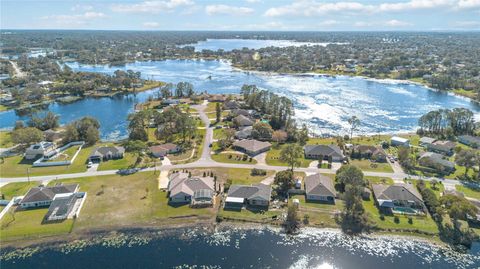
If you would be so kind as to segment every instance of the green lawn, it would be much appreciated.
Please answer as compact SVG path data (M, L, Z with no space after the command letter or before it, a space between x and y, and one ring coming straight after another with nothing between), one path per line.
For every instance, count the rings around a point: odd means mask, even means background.
M456 185L456 190L464 193L465 195L465 196L477 199L480 199L480 189L475 189L465 185Z
M249 209L242 208L241 210L223 209L223 208L219 210L218 216L232 220L248 221L259 222L267 222L272 221L274 217L280 217L282 212L278 211L266 211L262 209L257 209L247 208Z
M213 138L216 139L220 139L225 138L224 129L225 128L220 128L222 129L214 129L213 132Z
M135 163L136 159L136 155L131 153L126 152L128 153L125 153L123 158L119 159L104 161L101 162L97 170L101 171L104 170L115 170L124 169L132 167Z
M32 167L33 161L23 159L23 156L17 156L9 157L4 159L4 163L0 164L0 176L5 177L27 177L27 168L30 168L29 176L38 176L60 174L85 172L87 168L86 167L87 160L91 151L92 151L93 147L84 147L80 152L75 160L71 165L67 166L38 167Z
M210 102L207 104L207 108L205 110L206 113L215 112L216 112L216 104L219 102ZM222 106L222 103L219 104Z
M4 197L5 200L9 200L15 196L25 195L28 191L30 188L38 186L41 182L33 181L29 183L27 182L19 182L11 183L7 184L0 188L0 193L5 196Z
M361 170L366 171L382 172L393 173L393 169L391 167L389 163L383 163L371 162L370 160L364 159L359 160L357 159L352 159L354 160L350 160L350 164L354 165L360 168Z
M3 241L7 241L16 240L24 238L28 238L30 239L48 236L65 234L70 232L73 226L74 220L66 220L62 222L46 224L42 223L44 217L48 210L48 208L40 208L42 209L20 210L15 212L13 216L8 213L1 219L0 238Z
M399 219L399 223L395 223L394 216L384 216L384 220L380 220L380 213L378 209L375 205L373 198L369 201L364 201L363 204L366 211L370 216L372 221L374 221L380 229L392 229L406 231L406 230L413 231L417 230L434 234L438 234L438 228L436 224L433 220L429 215L423 216L412 216L413 222L412 224L408 223L408 216L398 215Z
M0 131L0 148L6 148L10 147L14 145L11 139L11 132L5 131Z
M212 159L218 162L227 163L249 164L256 164L257 162L256 160L252 158L247 156L246 160L243 158L246 154L229 153L218 153L220 154L215 154L211 155Z
M279 159L282 148L286 146L286 144L282 145L274 145L267 153L266 159L266 163L269 165L278 166L288 166L288 164L283 162ZM308 167L310 163L315 160L304 159L306 158L303 157L298 160L300 164L299 167Z
M369 181L370 184L386 184L390 185L394 184L394 182L392 178L379 177L369 176L365 176L364 178Z

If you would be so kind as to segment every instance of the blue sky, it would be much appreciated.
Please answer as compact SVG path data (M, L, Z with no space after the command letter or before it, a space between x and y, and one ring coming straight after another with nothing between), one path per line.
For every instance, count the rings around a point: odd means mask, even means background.
M238 0L234 1L194 0L99 0L95 1L55 0L1 0L1 29L93 29L116 30L264 30L275 31L286 30L301 31L305 30L324 31L347 30L361 31L396 30L419 31L428 30L480 30L480 0L378 0L360 1L298 0Z

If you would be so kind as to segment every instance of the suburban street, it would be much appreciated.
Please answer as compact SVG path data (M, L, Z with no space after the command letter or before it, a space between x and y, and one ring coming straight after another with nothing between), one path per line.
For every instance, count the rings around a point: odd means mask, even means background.
M211 149L209 146L213 141L213 128L209 127L210 121L205 111L207 107L207 101L200 105L193 105L192 108L198 111L200 118L206 127L206 134L200 159L194 162L183 164L163 164L159 166L144 169L141 171L167 171L173 169L214 168L236 168L251 169L255 168L260 169L276 171L288 170L288 166L275 166L264 164L244 164L222 163L212 160L211 155ZM79 178L86 177L112 175L116 174L118 170L113 170L97 171L94 169L89 169L88 171L80 173L63 174L42 176L21 177L7 178L0 178L0 184L2 185L14 182L22 182L31 181L48 182L52 180L61 179ZM385 177L391 178L395 181L400 181L406 178L419 180L420 179L429 181L434 180L441 181L443 184L452 186L462 184L458 180L448 179L441 179L433 177L421 177L404 173L397 163L393 163L394 173L364 171L364 176ZM336 170L332 169L321 169L314 167L297 167L294 171L309 173L314 173L335 174Z

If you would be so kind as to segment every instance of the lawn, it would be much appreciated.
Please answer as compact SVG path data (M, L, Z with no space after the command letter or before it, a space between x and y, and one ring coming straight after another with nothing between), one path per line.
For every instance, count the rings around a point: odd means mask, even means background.
M25 195L28 191L30 188L38 186L41 182L33 181L31 182L19 182L11 183L7 184L0 188L0 193L5 196L4 197L3 199L8 200L12 199L15 196Z
M466 185L456 185L456 190L464 193L465 195L465 196L477 199L480 199L480 189L475 189Z
M293 199L298 199L300 203L299 210L299 216L302 222L307 215L308 217L308 225L315 226L328 227L335 228L339 226L335 220L335 213L342 210L343 206L343 201L336 199L336 203L332 204L313 202L306 202L304 195L295 195L290 197L289 202L290 204Z
M48 210L48 208L40 208L42 209L20 210L15 212L13 216L8 213L1 219L0 238L3 241L7 241L16 240L24 238L39 238L47 236L66 234L70 232L73 226L74 222L73 220L66 220L62 222L54 223L42 224L44 217Z
M86 167L87 160L93 147L83 147L75 160L71 165L65 166L39 167L32 167L33 161L23 159L23 156L16 156L4 158L4 162L0 165L0 176L5 177L27 177L27 169L30 168L29 172L30 176L38 176L60 174L85 172L87 168Z
M393 173L393 170L389 163L385 163L371 162L370 160L366 159L360 159L362 160L356 159L352 159L351 161L350 159L350 164L354 165L361 169L362 171L366 171L383 172Z
M394 182L392 178L379 177L369 176L368 176L363 177L371 184L386 184L390 185L394 184Z
M257 162L256 160L252 158L247 155L243 154L231 153L218 153L220 154L215 154L211 155L212 159L215 161L225 163L229 163L248 164L256 164ZM244 156L247 156L247 158L244 158Z
M158 190L158 173L147 172L124 176L117 175L107 176L89 177L78 179L71 179L58 181L64 183L80 183L80 191L86 191L88 195L79 217L76 221L73 231L94 228L117 227L128 227L134 225L159 225L169 221L175 221L175 217L194 217L209 218L214 216L215 214L211 208L201 209L192 209L188 205L174 206L169 205L166 192ZM53 181L50 185L54 185L57 181Z
M213 138L216 139L221 139L225 138L225 133L223 132L225 132L223 128L219 129L214 129L213 132Z
M14 145L11 139L11 132L4 131L0 131L0 148L8 148L13 146Z
M266 176L251 176L251 169L237 168L223 168L217 167L219 168L203 169L193 169L185 170L192 172L192 175L203 175L204 171L206 173L213 172L215 176L217 176L219 182L224 182L228 179L232 180L232 184L240 184L249 185L261 182L262 180L275 174L275 171L268 170Z
M128 153L125 153L123 158L119 159L110 160L106 161L102 161L99 165L97 170L99 171L108 170L115 170L124 169L132 167L135 163L136 159L136 155L131 153L126 152Z
M219 102L210 102L207 104L207 108L205 110L206 113L215 112L216 112L216 104ZM222 103L219 104L222 106Z
M399 219L399 223L395 223L394 216L389 216L385 215L382 221L380 217L381 214L378 209L375 205L373 198L369 201L363 201L363 204L366 211L370 216L371 220L375 222L380 229L391 229L405 231L414 231L416 230L433 234L438 234L438 229L437 225L429 215L423 216L412 216L413 222L412 224L408 223L408 216L398 215Z
M267 153L266 159L266 163L269 165L278 166L288 166L288 164L283 162L279 159L280 157L281 152L282 148L286 146L286 144L282 145L274 145ZM306 158L302 157L298 159L300 163L299 167L308 167L310 163L315 160L304 159Z
M232 220L246 221L259 222L268 222L272 221L275 217L280 217L282 213L281 211L266 211L261 209L257 209L247 208L249 209L242 208L241 210L227 209L221 209L219 211L218 216L221 217Z

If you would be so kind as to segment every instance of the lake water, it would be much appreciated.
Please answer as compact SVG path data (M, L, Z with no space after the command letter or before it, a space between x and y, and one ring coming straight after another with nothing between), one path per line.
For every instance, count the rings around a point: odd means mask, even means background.
M321 46L326 46L333 43L320 43L304 42L300 42L289 40L267 40L245 39L207 39L204 41L200 41L196 43L192 44L184 45L182 46L195 46L195 51L199 52L203 50L209 50L216 51L220 49L227 51L237 50L245 48L252 49L257 49L269 47L278 47L301 46L312 46L316 45ZM345 44L343 43L335 43L338 44Z
M425 242L408 239L382 237L378 238L351 238L336 231L322 230L310 228L302 231L300 235L291 237L270 229L256 230L239 230L225 229L212 233L200 229L192 230L181 230L167 236L157 235L139 235L133 236L123 235L118 237L98 238L73 243L59 247L39 250L26 258L15 258L11 255L5 255L1 265L3 269L18 268L106 268L279 268L353 268L357 269L386 268L392 269L415 268L477 268L480 264L480 250L478 246L468 254L462 254L437 247Z
M366 134L408 132L416 129L418 118L423 114L433 109L463 107L471 109L479 116L480 107L466 99L448 94L436 92L419 85L385 80L377 80L346 76L296 75L272 74L253 72L245 72L235 69L226 61L186 60L156 61L130 63L122 67L111 67L107 65L81 65L77 63L67 63L74 71L87 71L111 74L118 69L140 71L145 78L175 83L181 81L191 82L197 91L207 91L211 93L238 93L243 84L255 84L260 87L291 98L296 108L296 118L300 121L308 123L311 129L320 134L345 134L348 130L347 118L355 115L362 121L358 133ZM89 98L70 104L52 104L47 108L53 112L59 114L62 124L87 115L97 117L101 124L101 138L111 140L126 137L127 115L133 111L134 104L145 100L157 90L152 90L133 95L110 98ZM13 111L0 112L0 128L10 128L19 119L26 120L26 116L19 116Z

